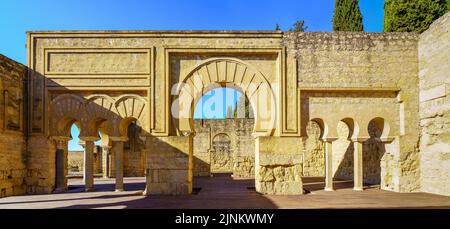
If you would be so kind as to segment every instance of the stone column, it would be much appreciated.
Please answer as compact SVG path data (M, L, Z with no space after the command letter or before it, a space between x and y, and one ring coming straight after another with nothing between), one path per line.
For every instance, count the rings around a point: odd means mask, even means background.
M115 155L115 179L116 177L115 189L116 193L124 190L123 175L123 145L124 141L128 141L126 137L110 137L110 138L112 142L112 148L113 152Z
M109 176L110 166L110 146L102 146L102 168L103 178L107 178L111 176Z
M334 191L333 184L333 177L332 152L332 140L328 139L324 140L325 144L324 150L325 148L325 186L324 190L327 191Z
M109 178L111 178L115 177L115 154L112 148L109 151L109 168L108 175L109 173Z
M94 174L102 173L102 161L103 157L102 154L103 152L101 146L94 145Z
M63 192L67 191L67 159L68 147L67 143L72 138L68 137L55 137L56 149L56 165L55 176L55 192Z
M363 141L355 141L353 142L354 146L354 190L358 191L362 191L363 189L363 161L362 157Z
M93 137L85 137L81 140L85 141L84 164L84 177L83 175L85 186L85 190L86 192L94 190L93 189L94 180L93 173L94 166L93 155L94 147L94 143L97 139Z

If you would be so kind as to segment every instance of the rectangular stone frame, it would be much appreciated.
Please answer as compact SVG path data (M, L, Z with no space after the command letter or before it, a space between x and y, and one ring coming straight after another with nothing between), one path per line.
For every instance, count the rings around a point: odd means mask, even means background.
M145 91L149 102L148 112L150 112L153 105L151 94L152 79L155 75L155 46L139 48L102 48L50 47L42 47L44 60L43 61L43 67L45 79L40 79L43 86L41 94L42 99L41 103L43 108L42 115L42 128L39 132L35 132L32 130L33 122L33 108L34 102L31 98L28 105L30 111L27 118L28 124L28 131L32 136L35 135L48 134L49 116L49 111L44 109L49 109L49 92L54 91L62 91L66 90L77 91L84 91L93 89L105 91L125 90L126 91ZM138 77L149 81L146 86L135 86L131 85L121 86L108 86L104 87L100 85L94 86L49 87L47 84L47 79L76 79L89 78L93 75L98 76L94 78L103 78L111 79L111 77L97 77L100 75L106 74L111 75L110 73L83 73L59 74L47 72L46 66L48 62L48 58L47 53L52 52L80 52L96 52L100 53L105 52L129 52L144 51L148 53L149 68L149 72L143 73L136 73L128 74L116 73L112 75L120 75L126 76L135 75L144 75L147 77ZM34 71L36 70L35 59L35 46L36 38L77 38L81 37L112 38L115 36L98 36L95 34L72 33L68 32L71 37L64 33L57 34L53 33L27 33L27 44L31 46L27 50L27 65ZM34 93L34 77L30 77L34 74L29 72L28 90L31 97ZM112 77L118 79L125 79L128 77ZM151 129L148 127L143 127L146 129ZM69 77L75 75L77 77Z
M155 98L158 88L156 85L156 80L165 82L164 87L158 89L162 91L164 100L160 105L162 109L157 109L157 104L152 105L151 118L151 123L152 135L157 136L169 136L170 110L169 100L170 96L170 67L169 58L172 53L231 53L269 53L277 55L278 74L276 79L281 83L281 87L276 88L275 94L282 95L277 98L277 114L282 114L282 118L278 120L275 135L280 136L300 136L299 127L299 116L297 107L297 103L298 96L296 95L297 85L296 87L297 77L296 64L294 64L293 70L289 71L289 76L287 73L286 52L285 48L275 47L253 48L227 48L181 47L163 47L164 74L163 79L156 75L152 81L152 98ZM157 115L156 110L162 110L165 112L163 122L160 128L156 126L156 121ZM295 58L289 57L290 63L296 62ZM288 88L287 85L293 85Z

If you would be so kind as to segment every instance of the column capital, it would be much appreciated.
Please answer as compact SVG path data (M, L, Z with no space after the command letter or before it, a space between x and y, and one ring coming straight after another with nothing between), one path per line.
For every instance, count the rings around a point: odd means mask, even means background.
M128 137L120 136L109 136L109 139L114 142L114 141L119 142L124 142L128 141Z
M388 143L392 142L395 138L394 136L388 136L386 137L380 137L380 140L383 142L387 142Z
M181 131L181 135L186 137L190 136L194 137L195 135L195 131Z
M325 142L332 142L338 139L338 137L325 137L321 139Z
M56 148L60 150L65 148L67 146L68 142L69 141L73 138L65 136L52 136L51 139L55 142Z
M251 132L251 136L256 139L257 138L259 137L270 136L266 134L268 133L262 132L253 132L252 134Z
M354 142L363 142L369 139L371 137L366 136L363 136L359 137L351 137L350 140Z

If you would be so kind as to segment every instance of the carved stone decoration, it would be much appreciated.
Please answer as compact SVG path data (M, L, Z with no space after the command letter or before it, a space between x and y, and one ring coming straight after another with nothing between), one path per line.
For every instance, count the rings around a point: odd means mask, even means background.
M250 64L239 59L235 58L210 58L195 66L181 81L176 90L178 94L178 100L176 101L179 105L177 111L179 111L177 119L178 123L178 128L180 132L187 131L193 131L192 118L193 103L207 91L222 86L235 87L241 90L249 100L255 111L255 125L254 132L263 135L270 135L275 129L275 119L276 108L274 91L271 84L263 74Z
M113 136L125 135L128 126L131 121L136 120L138 125L145 129L148 129L147 113L145 108L147 101L138 95L128 94L123 95L115 99L108 95L102 94L98 94L90 95L85 97L81 95L71 94L62 94L56 96L50 103L51 116L50 121L51 125L50 132L51 135L59 135L63 136L68 134L68 129L73 122L78 122L81 127L82 136L96 136L100 125L106 122L106 125L103 125L106 131Z
M83 104L84 99L78 95L72 94L62 94L57 96L52 100L50 104L51 117L50 124L51 122L50 133L53 136L68 136L70 133L70 126L75 122L79 122L81 126L80 135L83 136L87 134L81 134L81 131L86 131L86 119L85 110Z
M211 152L211 172L233 172L233 165L234 165L231 146L231 141L229 136L225 134L221 133L220 133L213 137L213 139Z

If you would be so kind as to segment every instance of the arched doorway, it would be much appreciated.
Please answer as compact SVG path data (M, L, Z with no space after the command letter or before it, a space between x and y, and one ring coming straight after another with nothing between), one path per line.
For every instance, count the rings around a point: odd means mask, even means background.
M251 133L248 135L255 138L259 136L271 136L275 130L276 114L275 96L271 86L263 75L252 66L238 59L232 58L211 58L204 61L192 69L178 85L175 85L175 91L177 96L174 97L175 101L172 105L172 114L175 118L174 123L179 136L195 136L198 134L195 127L194 116L195 107L204 94L216 88L231 88L236 90L243 94L248 100L248 104L252 107L254 116L254 122ZM255 168L250 170L253 177L258 173L258 166L252 166ZM253 158L256 158L258 153L253 146L252 152ZM191 161L195 161L195 157L190 154ZM209 144L211 149L212 141L211 135ZM248 163L248 160L244 160L242 164ZM195 149L195 139L192 144ZM255 146L255 142L250 144ZM192 177L187 179L192 181ZM227 113L235 113L231 111Z

